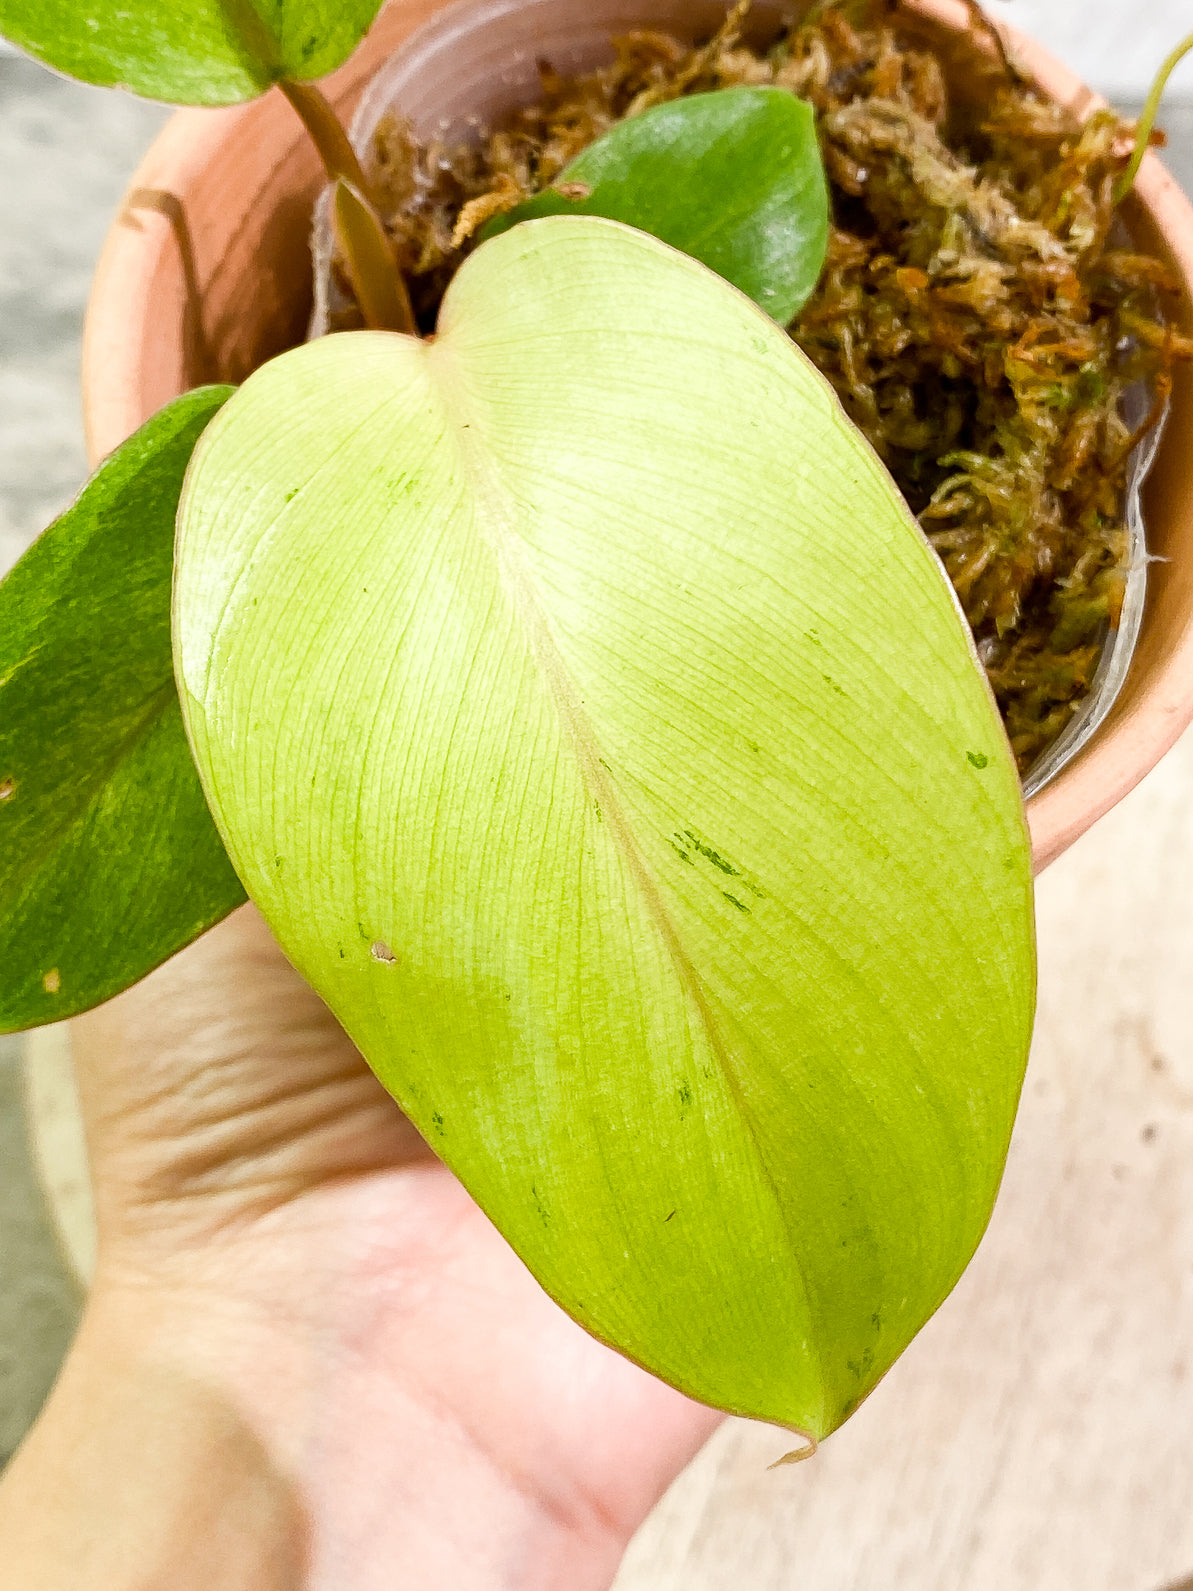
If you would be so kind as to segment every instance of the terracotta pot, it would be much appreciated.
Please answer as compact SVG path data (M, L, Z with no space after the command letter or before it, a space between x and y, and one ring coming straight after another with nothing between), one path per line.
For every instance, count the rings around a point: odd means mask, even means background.
M173 396L206 380L242 380L255 365L302 337L310 310L309 220L321 175L313 152L287 103L276 93L243 108L183 111L171 120L138 171L100 259L87 322L82 380L91 454L102 457ZM1150 550L1155 557L1138 647L1125 685L1107 720L1082 752L1028 806L1036 867L1044 868L1139 782L1193 719L1193 368L1178 369L1169 424L1144 494ZM484 33L469 25L477 6L448 6L445 0L391 0L360 50L324 87L346 117L380 64L421 24L442 36L403 89L403 103L417 124L463 123L468 111L488 114L531 97L540 54L564 68L593 65L610 33L653 23L690 36L709 29L725 12L719 0L486 0ZM1136 237L1174 265L1185 285L1179 316L1183 330L1193 332L1193 209L1157 159L1146 157L1127 218ZM1069 71L1028 40L1008 31L1011 48L1049 94L1082 111L1096 99ZM970 23L962 0L912 0L917 22L946 52ZM759 5L752 27L763 32L774 23L774 7Z

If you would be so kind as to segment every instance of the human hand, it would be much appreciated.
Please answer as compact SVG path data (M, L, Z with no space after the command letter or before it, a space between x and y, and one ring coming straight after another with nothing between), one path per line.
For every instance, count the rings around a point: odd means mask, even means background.
M555 1306L381 1088L325 1007L290 968L255 911L248 906L140 985L74 1026L74 1050L95 1181L99 1242L98 1276L80 1335L47 1411L0 1489L0 1587L131 1586L294 1587L360 1591L398 1586L584 1591L609 1585L632 1531L719 1420L589 1337Z

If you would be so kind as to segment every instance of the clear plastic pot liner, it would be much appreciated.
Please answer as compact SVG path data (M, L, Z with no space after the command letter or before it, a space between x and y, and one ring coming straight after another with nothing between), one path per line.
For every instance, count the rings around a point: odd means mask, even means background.
M1138 639L1145 605L1149 561L1142 498L1143 486L1157 452L1168 413L1167 405L1159 420L1136 447L1129 462L1125 508L1125 522L1129 540L1129 562L1123 603L1117 627L1107 627L1099 662L1090 689L1067 726L1029 769L1023 780L1024 798L1037 794L1087 745L1110 711L1124 683ZM1141 383L1127 392L1123 417L1132 429L1144 422L1151 407L1152 395Z

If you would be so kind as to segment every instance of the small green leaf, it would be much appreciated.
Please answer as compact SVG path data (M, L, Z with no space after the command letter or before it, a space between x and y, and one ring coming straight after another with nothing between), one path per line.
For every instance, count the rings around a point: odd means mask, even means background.
M99 86L121 86L146 97L179 104L224 105L254 98L284 77L304 81L327 75L349 56L372 23L381 0L82 0L0 0L0 34L57 70Z
M811 295L824 265L829 225L828 190L810 106L781 88L741 87L678 99L620 123L578 155L553 186L486 224L481 237L493 237L521 222L550 215L592 215L617 220L647 232L704 263L755 300L778 323L786 326Z
M954 1284L987 1222L1001 1173L1030 1037L1034 982L1030 855L1016 771L994 704L943 570L881 466L808 361L756 306L702 266L637 231L600 219L542 219L479 248L448 289L435 342L368 332L329 338L284 355L251 377L201 441L180 509L175 621L179 688L204 785L238 868L292 960L330 1004L376 1071L555 1298L593 1332L704 1402L824 1435L866 1394Z
M86 1010L130 985L245 899L208 813L181 723L172 668L170 617L174 520L181 484L197 437L234 389L211 387L186 394L156 416L102 465L72 508L49 528L0 585L0 1032L36 1026Z

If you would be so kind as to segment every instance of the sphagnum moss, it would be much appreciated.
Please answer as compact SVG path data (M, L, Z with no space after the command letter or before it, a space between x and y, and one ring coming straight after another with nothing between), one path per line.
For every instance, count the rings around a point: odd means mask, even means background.
M944 563L974 634L1022 772L1058 736L1088 691L1108 628L1119 618L1130 554L1124 516L1128 457L1136 440L1124 417L1125 392L1142 381L1154 396L1149 426L1161 410L1174 360L1193 356L1193 344L1164 324L1160 305L1177 284L1165 264L1134 250L1117 220L1114 189L1132 154L1133 129L1108 110L1081 122L1022 78L974 11L973 54L989 89L978 109L951 95L942 62L888 0L828 0L762 52L740 40L746 0L713 39L696 47L645 29L618 38L610 66L570 79L542 63L542 97L471 148L419 144L396 117L382 120L370 150L372 175L421 326L430 330L442 295L487 217L550 185L581 150L619 121L667 99L743 84L777 84L813 104L831 188L834 222L822 281L789 332L833 385L847 411L885 462ZM334 324L360 324L350 308Z

